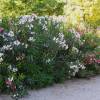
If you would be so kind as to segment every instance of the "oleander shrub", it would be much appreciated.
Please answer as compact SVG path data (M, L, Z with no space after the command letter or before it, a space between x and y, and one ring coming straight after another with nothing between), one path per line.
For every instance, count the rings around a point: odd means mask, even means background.
M88 76L100 73L100 68L99 70L100 64L100 59L99 61L100 57L100 46L99 48L100 44L100 38L97 37L96 34L90 33L85 33L87 34L83 34L81 38L83 41L83 43L80 49L82 54L81 57L82 55L82 61L84 62L86 69L84 70L86 70L84 74L87 74L84 76Z
M85 77L92 74L99 73L99 68L100 60L99 62L100 54L99 56L100 42L100 38L98 38L93 34L83 34L82 36L77 32L73 29L67 29L65 24L64 21L65 21L64 17L58 16L60 17L52 16L42 16L30 15L26 15L18 18L12 19L6 19L4 17L0 23L1 28L0 29L0 82L0 91L3 92L9 92L13 94L12 97L16 99L20 98L21 97L26 93L25 89L29 88L31 89L44 87L50 85L54 83L61 82L72 77Z

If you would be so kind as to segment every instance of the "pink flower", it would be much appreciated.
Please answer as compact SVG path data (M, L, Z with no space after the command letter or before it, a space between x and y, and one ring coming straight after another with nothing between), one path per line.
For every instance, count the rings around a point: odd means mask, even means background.
M96 59L94 54L92 54L87 56L86 56L84 60L84 63L87 64L92 64L96 62Z
M5 81L5 82L7 86L7 87L11 88L11 89L14 93L16 90L16 86L13 82L13 77L9 78Z
M11 86L12 85L12 81L8 80L5 81L8 86Z
M96 60L96 63L100 64L100 60Z
M8 80L4 81L6 82L6 85L11 86L12 85L12 81Z
M10 78L9 78L5 81L6 85L11 86L12 85L13 77L12 77Z
M1 33L5 30L3 28L0 28L0 33Z

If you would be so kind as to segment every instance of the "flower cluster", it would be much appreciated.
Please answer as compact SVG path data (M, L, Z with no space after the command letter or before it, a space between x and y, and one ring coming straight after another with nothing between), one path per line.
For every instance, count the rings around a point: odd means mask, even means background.
M13 77L9 77L9 78L5 80L5 82L8 88L10 88L12 92L15 92L16 90L16 86L13 81L14 81Z
M2 59L3 53L0 53L0 64L3 60L3 57Z
M95 62L99 64L100 64L100 60L96 60Z
M78 48L74 47L72 47L72 52L78 53L79 52Z
M19 46L20 45L20 41L18 39L17 40L15 35L14 37L14 32L12 31L8 31L10 32L4 32L1 34L0 35L1 36L3 37L6 44L1 47L0 50L3 51L8 50L12 50L14 46Z
M18 71L18 69L17 68L12 66L13 65L9 65L8 67L9 71L14 72L14 73Z
M94 54L89 54L91 55L87 55L84 60L85 65L86 64L90 64L88 65L92 64L96 64L94 63L100 64L100 60L98 59L96 59L96 55Z
M59 44L59 47L64 48L66 51L68 49L68 45L66 44L66 40L64 38L64 34L63 33L59 33L57 39L55 36L53 39L55 42Z
M80 39L81 36L79 32L78 32L74 29L69 29L69 32L74 33L75 37L78 39Z
M70 64L70 68L72 71L72 76L73 76L77 75L75 74L78 73L81 68L82 70L86 68L83 63L81 63L78 61L74 62L75 63L71 62Z
M29 37L28 41L33 42L36 40L32 37Z
M87 64L91 64L95 63L96 59L95 55L93 54L89 55L87 55L84 60L84 63Z
M39 18L38 16L39 24L42 28L42 30L43 30L47 31L48 29L47 24L48 26L48 21L47 23L48 19L48 16L40 16Z
M21 25L26 23L26 22L30 23L33 22L35 17L37 17L35 14L33 15L27 15L21 16L19 20L19 24L21 24Z

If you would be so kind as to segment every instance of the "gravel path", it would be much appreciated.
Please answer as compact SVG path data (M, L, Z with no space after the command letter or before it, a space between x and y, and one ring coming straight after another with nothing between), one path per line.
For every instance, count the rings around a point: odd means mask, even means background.
M28 96L27 96L20 100L100 100L100 76L96 76L98 77L94 77L89 80L84 80L86 79L81 80L77 79L64 82L66 83L61 84L57 84L53 86L39 90L35 91L34 89L34 91L30 91ZM0 98L0 100L12 100L9 96L5 96L1 95Z

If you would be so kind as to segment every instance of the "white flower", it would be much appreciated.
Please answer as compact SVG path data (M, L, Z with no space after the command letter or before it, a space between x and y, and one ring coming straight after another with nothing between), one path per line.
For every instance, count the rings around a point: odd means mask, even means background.
M28 28L31 30L33 27L33 25L31 23L29 26L28 24Z
M14 36L14 32L12 31L10 31L7 35L11 37L13 37Z
M28 46L28 44L25 44L25 48L29 47Z
M14 94L13 97L16 97L16 94Z
M21 44L24 45L24 43Z
M2 53L0 53L0 57L1 57L5 54Z
M75 76L78 71L79 71L79 67L76 65L70 65L70 69L73 70L72 75L73 76Z
M53 39L55 42L56 38L56 37L54 37Z
M68 30L72 33L74 33L75 37L78 39L80 39L80 34L79 33L74 30L76 29L70 29Z
M36 40L32 37L29 37L28 41L33 42Z
M33 35L37 33L34 32L29 33Z
M9 78L7 79L12 82L13 81L13 77L11 77Z
M34 16L29 16L28 18L28 22L30 22L34 21Z
M56 38L55 42L57 43L61 42L59 40L59 38Z
M44 24L42 27L43 30L47 31L48 30L46 25Z
M34 38L33 37L29 37L28 41L32 41Z
M72 47L72 51L78 53L79 51L76 47Z
M17 72L19 70L17 68L13 68L12 71L13 72Z
M46 62L46 63L50 63L51 59L47 59Z
M85 42L85 40L82 41Z
M2 59L4 58L0 57L0 63L4 60Z
M4 50L12 50L12 46L10 45L5 45L1 48Z
M81 69L85 69L86 68L83 64L79 64L79 66Z
M35 17L38 17L34 15L25 15L21 17L19 21L19 24L25 24L26 22L30 22L29 23L33 22Z
M46 20L45 22L46 26L48 23Z
M2 19L0 17L0 23L2 23Z
M83 64L78 61L77 60L75 65L72 61L70 64L70 68L72 71L72 75L75 76L78 71L79 73L79 69L83 69L82 70L86 68L84 65L85 64Z
M65 51L66 50L69 48L67 44L65 47Z
M28 46L28 44L22 43L22 46L25 46L26 49Z
M64 48L66 51L68 49L68 45L66 44L66 40L64 38L64 34L63 33L59 33L57 38L55 37L53 38L53 42L54 41L59 44L59 47Z
M77 65L72 65L71 64L70 69L74 69L78 67Z
M8 69L13 72L17 72L18 70L18 69L14 67L14 69L11 64L10 66L9 64Z
M64 34L62 33L57 34L59 35L60 40L62 40L63 42L64 38Z
M11 70L12 68L11 64L10 66L9 64L8 69Z
M16 44L16 46L20 45L20 41L17 40L13 42L15 46Z

